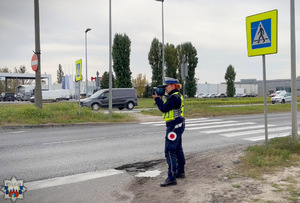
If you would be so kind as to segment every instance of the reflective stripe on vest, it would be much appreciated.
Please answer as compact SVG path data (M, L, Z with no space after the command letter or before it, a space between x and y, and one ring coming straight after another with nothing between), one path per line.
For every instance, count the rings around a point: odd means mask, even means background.
M181 100L181 107L178 109L173 109L165 113L164 112L162 116L164 120L164 121L168 122L169 121L175 120L178 117L184 117L184 109L183 96L178 93L180 92L176 92L169 97L171 97L173 95L180 96ZM163 102L166 103L167 99L166 101Z

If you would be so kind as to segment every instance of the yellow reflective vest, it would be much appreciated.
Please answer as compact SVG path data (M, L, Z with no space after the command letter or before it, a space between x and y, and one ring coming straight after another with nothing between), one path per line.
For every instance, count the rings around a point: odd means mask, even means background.
M167 112L163 113L162 118L163 116L164 121L168 122L169 121L175 120L178 117L184 117L184 109L183 96L178 92L174 92L176 93L173 93L170 97L173 95L177 95L180 96L181 100L181 107L178 109L173 109ZM165 100L164 102L165 104L167 100Z

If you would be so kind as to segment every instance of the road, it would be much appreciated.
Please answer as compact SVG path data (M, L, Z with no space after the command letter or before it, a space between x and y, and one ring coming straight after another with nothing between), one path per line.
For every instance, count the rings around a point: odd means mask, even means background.
M65 177L76 174L88 173L93 173L99 171L107 171L126 164L140 162L163 159L164 139L165 127L163 122L147 122L145 123L108 124L65 127L58 127L23 129L16 129L0 130L0 181L14 176L21 178L27 182L42 180L58 177ZM183 147L186 154L194 153L236 145L255 142L264 140L264 119L263 114L257 115L232 116L208 118L187 119L186 124L183 141ZM290 134L291 130L291 113L277 113L268 115L269 133L269 137L284 136Z

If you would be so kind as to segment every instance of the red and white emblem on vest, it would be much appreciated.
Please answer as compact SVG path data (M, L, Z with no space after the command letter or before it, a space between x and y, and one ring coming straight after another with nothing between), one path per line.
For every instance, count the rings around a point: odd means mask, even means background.
M169 133L168 134L168 139L172 141L176 140L177 136L175 132L171 132Z

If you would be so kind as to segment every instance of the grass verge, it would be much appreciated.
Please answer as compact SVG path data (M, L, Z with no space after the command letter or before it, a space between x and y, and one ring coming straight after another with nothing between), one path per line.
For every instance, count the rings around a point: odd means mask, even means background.
M269 146L270 147L266 148L265 144L257 145L248 147L245 154L241 159L242 163L240 169L242 173L254 178L261 178L263 174L275 172L283 167L286 167L294 165L299 165L300 157L300 142L297 138L296 140L289 136L287 137L283 137L271 139L269 142Z
M96 112L88 108L81 108L81 115L79 115L78 104L76 103L55 103L43 104L43 108L41 109L36 108L33 104L21 104L23 105L6 104L0 105L0 126L11 125L17 125L21 124L25 125L40 124L65 124L72 123L95 122L120 122L131 121L135 119L125 114L120 114L114 113L110 119L108 114L101 113L100 111Z
M194 98L186 99L185 108L185 118L208 117L235 115L259 114L264 112L263 98L255 97L253 98L214 98L202 99ZM153 110L147 111L142 111L143 115L144 114L159 116L162 114L157 108L154 101L150 98L146 99L142 98L143 99L139 99L139 104L138 108L154 108ZM268 98L269 104L267 108L269 114L270 113L287 112L291 110L291 103L285 104L270 104L270 98Z

